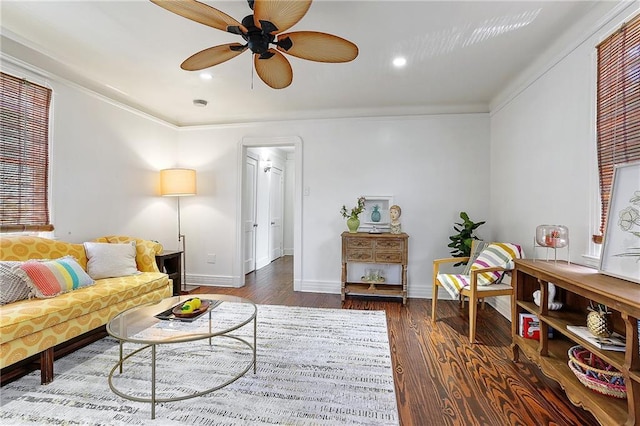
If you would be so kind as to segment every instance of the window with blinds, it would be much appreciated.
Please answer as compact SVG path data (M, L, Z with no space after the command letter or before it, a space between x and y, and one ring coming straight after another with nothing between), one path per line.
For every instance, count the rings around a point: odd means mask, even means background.
M622 164L640 160L640 15L637 15L597 46L598 61L597 90L597 146L599 173L600 178L601 216L600 233L604 233L614 168L615 164Z
M48 135L49 125L49 110L51 95L50 89L1 72L0 106L0 232L31 231L49 231L53 230L50 220L48 201L48 175L49 153Z

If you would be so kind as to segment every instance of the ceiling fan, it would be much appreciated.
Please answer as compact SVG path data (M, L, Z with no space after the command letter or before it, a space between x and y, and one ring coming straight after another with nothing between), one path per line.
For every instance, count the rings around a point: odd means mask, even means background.
M310 7L312 0L248 0L249 7L253 10L253 14L247 16L240 22L217 9L195 0L151 0L154 4L188 19L230 33L240 35L246 43L231 43L215 46L196 53L185 60L181 65L182 69L190 71L200 70L217 65L233 58L248 49L253 53L255 70L264 83L275 89L281 89L291 85L293 73L290 63L281 52L303 59L320 62L334 63L349 62L358 56L358 47L351 42L335 35L312 31L303 31L283 33L301 20Z

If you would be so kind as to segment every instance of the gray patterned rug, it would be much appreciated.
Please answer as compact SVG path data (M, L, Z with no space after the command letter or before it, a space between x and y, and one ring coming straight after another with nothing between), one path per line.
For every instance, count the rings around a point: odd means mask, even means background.
M107 375L118 358L118 344L111 338L102 339L55 362L55 381L49 385L40 386L40 372L34 372L0 389L0 422L4 425L44 424L85 425L186 425L398 425L398 420L385 313L381 311L363 311L258 305L257 374L252 369L241 378L223 389L193 399L156 404L156 420L150 420L150 404L126 400L113 393L108 386ZM225 373L250 360L248 350L232 339L223 339L222 347L216 344L214 355L210 346L202 344L179 347L175 345L158 345L158 397L170 397L210 387L229 378ZM126 368L125 373L115 378L115 384L120 390L131 389L143 397L149 397L149 361L144 355L133 361L140 365ZM235 334L251 337L252 328L244 327Z

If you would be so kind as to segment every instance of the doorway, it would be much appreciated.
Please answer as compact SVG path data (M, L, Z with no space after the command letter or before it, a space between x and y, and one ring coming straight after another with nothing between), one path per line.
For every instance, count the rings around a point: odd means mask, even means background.
M239 151L240 172L239 193L239 210L241 219L238 223L238 244L236 264L240 275L238 286L245 285L245 274L265 266L284 255L293 255L293 290L299 290L301 281L301 218L302 196L302 175L301 170L302 146L300 137L283 137L279 138L243 138Z

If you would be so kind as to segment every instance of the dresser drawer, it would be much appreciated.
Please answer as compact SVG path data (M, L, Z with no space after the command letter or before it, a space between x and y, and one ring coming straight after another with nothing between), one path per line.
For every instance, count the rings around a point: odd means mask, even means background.
M376 241L376 250L394 251L392 250L402 251L404 248L404 241L401 239L381 239Z
M348 249L346 253L346 261L359 262L369 262L373 261L373 251L364 249L363 250L355 249Z
M403 258L403 253L398 251L384 252L379 252L377 251L375 255L375 262L384 263L401 263Z
M370 239L366 238L348 238L347 241L347 249L371 249L373 246L374 241Z

